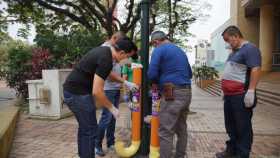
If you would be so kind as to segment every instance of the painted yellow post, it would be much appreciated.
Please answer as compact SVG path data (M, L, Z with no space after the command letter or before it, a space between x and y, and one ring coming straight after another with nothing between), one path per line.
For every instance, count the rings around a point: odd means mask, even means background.
M121 157L126 157L124 158L132 157L138 150L140 146L141 141L140 136L141 138L141 111L140 94L140 90L139 90L133 94L133 103L134 105L132 111L132 141L130 146L129 147L125 147L123 142L118 140L116 141L115 145L116 153ZM142 68L140 67L135 67L137 68L133 68L133 82L136 84L140 87L141 86L142 72Z

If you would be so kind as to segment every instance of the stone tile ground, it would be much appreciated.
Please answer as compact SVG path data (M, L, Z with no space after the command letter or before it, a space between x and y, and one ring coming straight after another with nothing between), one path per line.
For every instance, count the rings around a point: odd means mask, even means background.
M26 114L22 114L17 125L17 130L12 150L10 154L10 158L78 158L77 153L76 137L77 129L77 124L74 117L71 117L57 121L30 120ZM188 122L189 137L187 151L189 158L213 158L215 153L224 149L224 143L227 138L224 127L223 114L223 105L221 97L213 97L201 90L194 87L193 90L193 98L191 106L191 110L193 114L189 115L187 122ZM280 158L280 128L279 124L280 116L280 107L259 104L256 109L253 117L254 133L254 141L251 158ZM130 131L127 127L127 120L129 113L127 108L122 103L121 108L122 117L118 120L117 125L116 136L125 141L130 141ZM113 153L108 153L105 158L117 158L117 156Z

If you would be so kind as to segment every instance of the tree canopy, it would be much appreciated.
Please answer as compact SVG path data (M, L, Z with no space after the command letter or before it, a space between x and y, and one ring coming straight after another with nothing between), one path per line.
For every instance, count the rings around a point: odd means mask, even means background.
M139 22L141 15L140 0L2 0L7 4L7 8L2 8L0 14L0 21L2 26L5 27L4 23L12 23L19 22L25 24L25 29L20 30L21 35L25 36L27 31L30 27L30 24L34 24L36 29L49 28L53 30L60 31L69 32L73 29L82 26L90 31L103 30L110 36L115 31L120 30L126 33L129 33L131 37L135 37L140 31ZM150 18L150 32L157 28L164 29L172 39L179 39L178 36L188 36L189 34L188 29L190 24L199 18L205 16L203 9L208 9L210 5L206 0L152 0L150 10L151 15Z

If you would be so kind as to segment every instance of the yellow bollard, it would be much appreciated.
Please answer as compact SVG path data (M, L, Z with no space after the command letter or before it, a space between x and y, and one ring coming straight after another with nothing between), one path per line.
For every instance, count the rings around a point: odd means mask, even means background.
M158 158L160 157L159 150L160 147L159 142L158 130L159 126L159 116L158 118L159 106L160 106L159 103L160 103L159 100L158 92L154 89L152 91L152 110L151 127L151 132L150 145L150 149L149 158Z
M126 148L124 142L117 140L115 144L115 149L117 154L121 157L128 158L128 157L132 157L138 150L140 146L141 141L140 137L141 125L141 111L140 94L140 90L134 94L133 98L134 97L133 101L134 107L132 110L132 141L130 146ZM142 69L138 67L133 69L133 82L139 86L141 85L142 73Z

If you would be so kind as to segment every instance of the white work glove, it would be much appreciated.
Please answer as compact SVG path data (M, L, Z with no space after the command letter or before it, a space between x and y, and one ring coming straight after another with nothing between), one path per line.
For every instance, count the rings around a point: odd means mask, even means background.
M124 80L124 85L131 91L137 91L139 88L136 84L131 82L125 81Z
M255 90L251 89L249 89L246 94L244 100L246 109L247 108L251 108L253 106L255 99Z
M132 110L134 107L133 103L132 102L128 102L127 107L128 105L128 108Z
M120 113L119 115L119 111L113 104L112 107L108 109L112 114L116 120L117 118L118 120Z
M144 117L144 122L150 124L152 119L152 116L150 115L148 115Z

